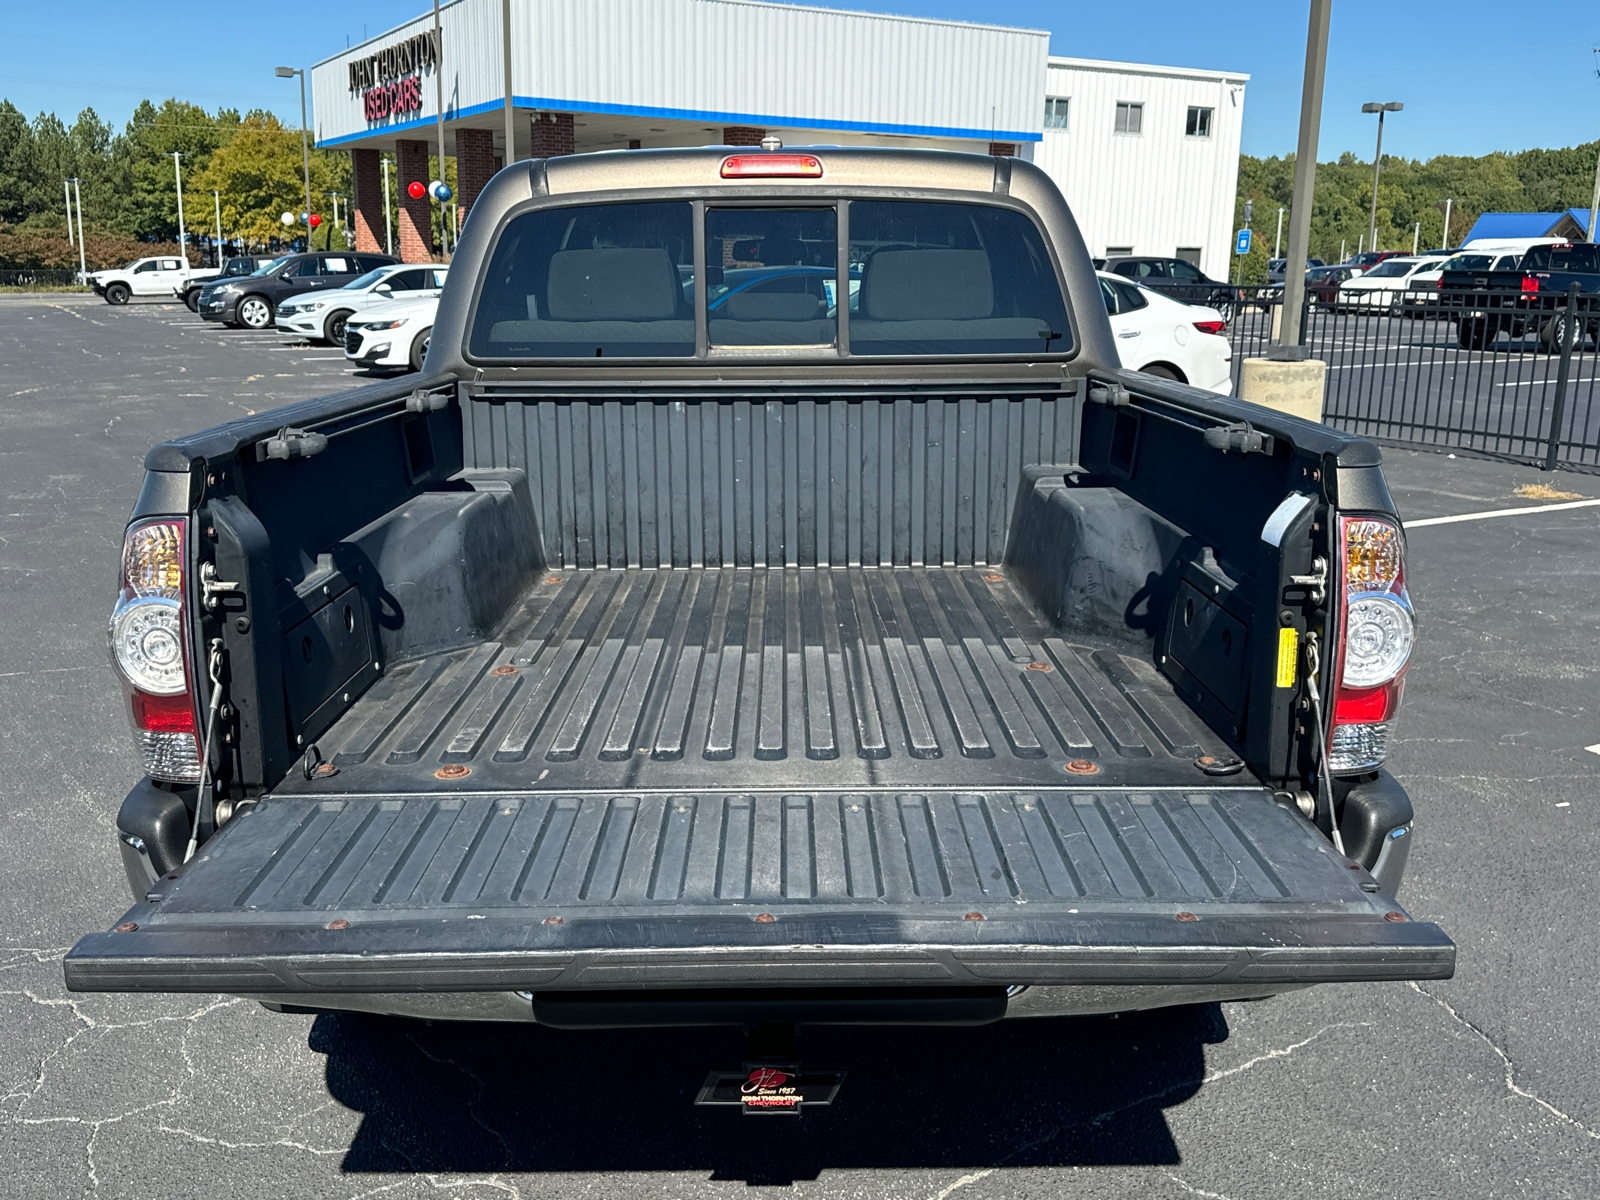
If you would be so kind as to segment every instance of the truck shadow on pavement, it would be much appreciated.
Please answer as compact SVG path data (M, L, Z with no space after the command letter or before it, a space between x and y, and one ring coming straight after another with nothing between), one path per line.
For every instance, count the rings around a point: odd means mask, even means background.
M711 1179L781 1186L839 1168L939 1168L1170 1164L1181 1160L1162 1111L1191 1097L1204 1081L1204 1045L1225 1041L1229 1030L1218 1005L1212 1004L1109 1017L1026 1019L975 1028L805 1027L798 1049L806 1066L848 1071L835 1105L794 1118L748 1118L728 1108L696 1108L692 1101L709 1069L738 1069L745 1042L739 1030L725 1028L570 1032L523 1025L426 1023L366 1016L324 1014L311 1027L309 1047L327 1056L326 1077L333 1098L365 1116L342 1164L347 1172L528 1172L709 1171Z

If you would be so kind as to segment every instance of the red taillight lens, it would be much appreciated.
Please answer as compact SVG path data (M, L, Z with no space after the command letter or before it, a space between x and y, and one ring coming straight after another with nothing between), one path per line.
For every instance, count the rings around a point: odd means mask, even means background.
M1403 695L1403 681L1415 641L1415 621L1405 583L1403 539L1398 525L1385 517L1340 517L1340 625L1342 634L1335 666L1334 709L1327 764L1332 771L1372 770L1385 760L1393 720Z
M786 177L820 178L823 174L822 162L814 156L805 154L765 153L729 156L722 161L720 175L724 178L753 178Z
M1536 293L1540 290L1539 279L1525 275L1521 281L1520 289L1522 293Z
M1203 333L1218 335L1224 334L1227 328L1227 322L1220 320L1205 320L1192 323L1196 329Z
M111 656L128 698L130 716L145 768L153 778L182 783L199 782L201 772L197 724L183 595L185 537L183 520L160 520L133 525L127 532L122 557L122 585L109 626Z

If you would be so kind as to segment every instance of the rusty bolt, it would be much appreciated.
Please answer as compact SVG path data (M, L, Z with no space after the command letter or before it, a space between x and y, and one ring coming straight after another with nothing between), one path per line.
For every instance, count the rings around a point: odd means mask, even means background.
M989 573L984 576L984 579L988 582L994 583L1003 582L1004 576L998 573Z
M136 931L138 927L137 923L130 921L124 921L116 926L114 931L120 933L128 933Z
M543 924L547 926L557 926L564 925L564 919L559 916L551 916L543 919Z
M964 920L969 921L983 921L987 918L980 912L969 912L964 915Z
M1199 918L1191 912L1185 911L1181 911L1176 914L1176 919L1181 922L1196 922Z
M543 582L547 585L556 585L564 582L563 577L553 575L552 576L546 577Z
M350 928L351 923L346 918L335 918L326 925L325 929L336 931Z
M1040 661L1035 661L1027 664L1025 669L1029 671L1042 672L1049 672L1053 669L1048 663Z
M1065 764L1064 768L1066 772L1077 775L1092 775L1098 773L1100 769L1094 762L1084 759L1074 759Z
M500 677L514 675L519 673L517 667L508 664L495 667L490 673L493 676Z
M774 923L777 919L773 914L767 913L761 913L754 916L754 921L758 923Z
M465 764L455 763L443 766L434 772L435 777L442 780L456 780L464 778L472 773L472 769Z
M1393 922L1405 922L1409 918L1404 914L1397 911L1392 911L1384 914L1385 920Z

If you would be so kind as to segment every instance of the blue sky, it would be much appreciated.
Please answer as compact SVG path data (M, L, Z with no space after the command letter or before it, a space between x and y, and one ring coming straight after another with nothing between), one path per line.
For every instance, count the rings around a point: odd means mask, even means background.
M1385 124L1385 150L1408 158L1570 145L1600 137L1600 87L1591 46L1600 44L1600 10L1587 5L1473 0L1428 4L1336 0L1319 157L1327 160L1346 150L1370 156L1374 121L1358 111L1363 100L1402 100L1407 109ZM305 65L427 9L426 0L343 0L339 3L275 0L268 16L260 5L169 0L160 5L81 0L72 6L6 5L6 69L0 73L0 93L29 115L50 109L69 122L87 104L120 128L139 99L177 95L208 107L270 108L292 122L298 120L297 84L273 77L275 64ZM1259 156L1289 152L1295 141L1307 14L1306 0L1222 4L1188 0L1078 0L857 0L829 5L1050 30L1054 54L1249 72L1243 150Z

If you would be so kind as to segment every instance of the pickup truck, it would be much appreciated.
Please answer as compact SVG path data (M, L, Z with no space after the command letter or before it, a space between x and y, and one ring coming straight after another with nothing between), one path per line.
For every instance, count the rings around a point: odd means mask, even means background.
M156 256L135 260L123 268L88 272L87 279L93 291L114 306L126 305L132 296L159 296L165 298L184 295L191 282L208 280L218 276L219 268L193 268L182 256Z
M1519 266L1509 269L1445 269L1437 282L1440 314L1457 321L1459 345L1468 349L1484 349L1503 331L1515 339L1533 328L1547 352L1558 353L1567 338L1569 291L1576 284L1579 294L1573 307L1574 345L1581 345L1585 336L1600 334L1600 248L1593 243L1556 243L1532 246L1522 257Z
M275 1007L595 1027L821 1023L958 1023L1256 998L1326 982L1449 978L1456 947L1395 900L1413 836L1412 803L1384 766L1414 638L1403 532L1371 442L1120 365L1099 282L1073 216L1045 173L1013 158L857 147L746 151L723 147L518 161L480 194L455 254L422 373L250 416L152 448L125 541L109 639L145 770L116 819L134 904L66 954L71 991L232 993ZM704 279L731 260L745 267L819 267L837 274L830 294L811 271L706 312Z

